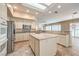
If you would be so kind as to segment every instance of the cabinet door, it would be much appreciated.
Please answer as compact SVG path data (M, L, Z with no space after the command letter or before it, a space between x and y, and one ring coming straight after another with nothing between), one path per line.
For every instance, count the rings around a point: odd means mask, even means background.
M24 40L29 40L29 33L24 33Z
M34 39L34 46L35 48L34 49L35 55L39 56L40 55L40 51L39 48L40 50L39 43L40 41L38 39Z
M31 35L30 37L30 45L34 53L34 39Z
M31 35L29 38L29 44L31 47Z
M0 18L2 15L2 4L0 4Z
M30 34L29 40L31 48L32 48L32 38Z
M24 35L21 33L16 33L16 38L15 42L22 41L24 40Z
M6 19L4 20L7 20L7 8L6 4L2 4L2 17Z
M1 17L5 20L7 20L7 8L6 4L2 3L0 5L0 17Z

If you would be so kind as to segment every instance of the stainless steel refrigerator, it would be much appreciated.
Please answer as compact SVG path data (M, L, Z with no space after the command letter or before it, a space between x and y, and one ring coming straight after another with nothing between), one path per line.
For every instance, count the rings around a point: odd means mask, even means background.
M15 34L15 25L14 21L7 21L7 40L8 38L7 45L7 53L10 53L14 51L14 46Z

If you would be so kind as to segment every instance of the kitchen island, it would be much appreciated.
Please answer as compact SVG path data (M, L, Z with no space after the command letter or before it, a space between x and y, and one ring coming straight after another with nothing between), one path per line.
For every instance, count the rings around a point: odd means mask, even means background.
M49 34L45 33L41 33L37 34L35 33L31 33L30 36L30 40L29 38L30 42L30 46L32 50L36 56L52 56L56 55L57 49L57 43L58 35Z

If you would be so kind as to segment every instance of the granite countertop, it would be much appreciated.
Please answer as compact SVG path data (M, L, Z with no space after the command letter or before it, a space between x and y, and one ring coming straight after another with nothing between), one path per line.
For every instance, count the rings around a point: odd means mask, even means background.
M45 39L58 37L58 35L54 34L42 33L37 34L35 33L31 33L30 35L40 40Z

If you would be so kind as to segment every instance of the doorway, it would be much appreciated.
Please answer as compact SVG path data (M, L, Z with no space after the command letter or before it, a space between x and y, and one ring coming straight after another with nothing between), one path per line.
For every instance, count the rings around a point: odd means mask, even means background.
M71 23L70 26L70 33L71 37L78 38L79 38L79 23Z

